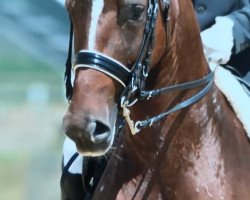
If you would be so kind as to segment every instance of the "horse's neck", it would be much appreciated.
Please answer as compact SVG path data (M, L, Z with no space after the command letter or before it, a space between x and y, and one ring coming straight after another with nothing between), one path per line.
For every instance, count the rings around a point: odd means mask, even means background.
M193 8L187 8L193 5L188 1L178 1L186 6L178 5L178 11L172 9L170 11L170 20L167 25L167 39L168 37L165 53L163 58L159 64L153 68L146 86L150 89L156 89L164 87L188 82L200 79L204 77L208 74L209 70L205 57L203 53L202 45L200 37L200 34L194 13L189 11ZM180 97L177 98L178 102L173 102L175 98L183 92L178 93L173 92L165 95L162 99L162 101L158 100L155 102L162 104L162 106L156 106L156 108L159 107L159 111L163 112L162 108L166 109L172 102L176 104L181 101ZM193 92L191 91L183 91L188 94ZM171 2L177 2L176 0Z
M173 8L170 12L170 20L167 25L168 33L168 42L165 54L160 63L152 69L146 84L146 89L156 89L168 86L182 83L199 79L207 75L208 69L206 61L204 57L197 24L195 22L195 17L193 13L188 13L188 11L179 10L179 13L173 12ZM186 92L174 92L162 96L152 101L140 103L136 104L133 114L133 118L137 120L145 119L147 117L153 116L163 112L169 108L181 102L186 96ZM161 127L156 124L151 128L145 130L146 134L141 134L143 139L137 139L132 138L136 143L135 150L151 145L156 145L157 141L152 141L153 138L157 138L156 134L161 132ZM167 119L170 125L174 119L173 117ZM143 135L147 135L153 133L152 137L144 137ZM149 152L145 152L141 151L141 153L145 153L145 155L150 155ZM185 14L188 16L181 16L181 14Z
M160 123L144 130L136 136L126 135L128 147L134 157L133 164L137 163L145 168L162 174L156 178L163 187L171 188L175 191L175 180L179 180L183 183L191 183L187 187L196 187L203 179L211 184L208 188L209 191L213 191L216 200L220 193L230 194L235 180L231 177L236 177L247 185L250 177L248 173L250 166L249 159L243 158L250 153L249 143L244 135L242 126L233 114L225 99L214 85L207 95L194 105L173 113ZM207 75L209 71L202 50L202 45L200 40L198 28L194 21L194 16L188 12L191 10L181 4L179 13L188 15L177 19L171 24L171 35L170 42L165 55L160 64L153 69L148 80L147 85L147 89L155 89L167 86L199 79ZM199 91L195 89L191 91L181 91L163 95L155 100L149 102L139 103L134 108L134 118L138 120L158 114L172 107ZM244 187L239 186L233 191L236 193ZM153 180L155 173L146 180ZM226 185L222 187L220 180L224 181ZM188 11L184 12L181 8L185 8ZM186 0L178 0L182 3ZM216 195L217 187L219 192ZM190 178L191 182L186 181ZM193 172L194 176L190 176Z
M172 9L170 13L170 21L167 27L171 31L167 31L172 35L168 36L169 40L167 47L165 57L161 63L160 67L162 68L162 74L164 77L164 74L168 76L167 80L168 84L173 84L190 81L204 77L207 73L208 69L205 57L204 57L198 24L195 17L194 12L191 12L192 8L189 8L193 6L190 1L183 1L179 0L178 2L178 6L173 3L177 1L172 1L174 6L179 7L174 10Z
M172 85L196 80L205 77L209 72L208 64L207 64L206 59L203 53L203 48L200 36L198 25L195 18L194 12L192 12L190 6L192 6L191 1L179 0L178 12L173 12L170 17L174 17L172 21L170 21L171 35L168 46L167 52L165 57L159 65L160 71L158 78L159 79L158 86L156 83L156 88L168 85ZM240 136L235 136L235 130L236 128L238 133L245 133L242 126L223 96L218 90L219 89L215 86L210 89L210 93L206 95L203 99L194 105L188 108L186 120L186 126L192 123L197 125L197 129L195 131L205 135L208 131L201 131L201 128L208 130L213 133L214 139L226 136L220 133L226 132L222 128L229 127L232 129L226 133L228 137L233 137L237 140L244 140L244 134ZM168 102L172 102L175 104L199 91L199 90L194 90L184 91L167 95L164 100L162 98L162 103L168 106L171 104L166 102L166 98ZM174 117L166 120L167 124L171 124L171 121L174 121ZM207 122L205 127L201 127L202 122ZM178 116L178 113L172 116ZM186 113L184 112L180 111L180 113ZM192 118L191 116L197 116ZM176 0L172 2L177 2ZM215 130L210 130L212 128ZM185 120L183 122L184 125Z
M155 89L167 86L193 81L205 77L209 71L203 52L197 23L196 22L194 12L188 12L191 10L187 6L192 6L189 1L180 0L179 3L185 4L185 1L187 5L179 5L178 13L174 12L171 12L169 25L171 36L168 35L169 39L165 55L159 64L152 71L149 77L147 84L148 89ZM167 135L172 131L176 133L176 132L185 130L185 132L195 132L200 134L193 134L193 138L189 137L195 140L199 138L209 130L224 120L230 125L228 126L236 127L232 121L236 118L230 118L231 112L222 95L218 92L216 87L213 87L208 95L207 95L200 101L194 105L175 113L168 117L159 125L154 126L145 130L146 134L142 132L138 140L132 138L136 143L134 148L140 151L140 147L146 149L151 145L152 149L157 147L157 133ZM156 115L165 111L198 92L198 89L171 93L163 95L155 100L138 104L135 107L134 113L136 113L133 117L137 120ZM214 131L212 140L218 137L220 130ZM141 157L150 156L150 152L143 152L146 154ZM229 116L222 117L223 113L227 113ZM208 130L203 132L201 129ZM148 137L149 133L152 137ZM156 140L152 141L154 137Z
M204 146L211 145L211 152L215 152L205 156L210 156L211 160L217 158L225 158L225 162L229 163L233 162L229 155L224 153L230 145L231 149L231 155L236 153L233 152L238 150L235 163L242 159L241 154L245 154L249 151L247 139L245 137L243 127L232 111L222 94L218 90L216 86L213 86L208 94L204 97L196 104L173 114L166 118L159 130L169 144L174 140L185 141L195 144L195 140L201 142L195 145ZM153 87L158 88L168 85L173 85L196 80L205 77L209 72L208 66L204 56L198 28L191 13L187 13L185 17L179 17L171 27L173 27L171 38L166 55L159 65L157 70L158 76ZM175 92L165 95L154 102L151 107L157 110L156 113L162 112L174 106L198 92L201 88L192 90ZM241 144L245 144L245 148L240 148L231 141Z

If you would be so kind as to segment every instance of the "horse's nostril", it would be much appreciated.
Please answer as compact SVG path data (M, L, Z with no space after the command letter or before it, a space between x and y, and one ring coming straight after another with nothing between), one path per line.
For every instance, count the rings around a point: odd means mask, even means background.
M106 133L110 132L110 128L101 122L100 121L96 121L96 128L93 134L95 135L93 136L97 136L102 135Z
M72 119L68 118L64 118L63 126L64 126L65 131L66 135L72 139L82 143L90 142L95 143L100 143L109 140L111 135L111 127L110 127L104 123L98 120L92 120L88 118L83 119L85 120L73 121Z

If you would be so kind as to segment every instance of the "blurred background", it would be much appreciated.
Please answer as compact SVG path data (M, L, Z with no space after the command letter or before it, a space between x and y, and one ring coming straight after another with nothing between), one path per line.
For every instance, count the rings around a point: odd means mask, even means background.
M0 200L53 200L60 199L60 187L59 187L61 164L61 154L64 137L61 126L62 119L67 107L67 103L64 96L64 85L63 81L64 65L67 53L69 27L67 14L64 8L64 0L0 0L0 19L1 23L0 32Z

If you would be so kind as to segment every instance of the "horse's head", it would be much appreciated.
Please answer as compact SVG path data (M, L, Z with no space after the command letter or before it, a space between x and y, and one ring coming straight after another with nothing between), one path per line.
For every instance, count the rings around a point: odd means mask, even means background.
M123 70L115 67L122 66L133 66L137 59L144 40L144 31L148 19L147 15L149 6L154 1L142 0L66 0L66 6L74 26L74 42L76 55L81 52L80 58L76 61L81 64L75 66L75 74L74 89L70 105L63 122L66 134L76 143L78 151L84 155L95 156L101 155L107 152L114 140L115 126L121 92L123 91L127 80L119 80L123 77L117 77L111 72ZM158 62L161 58L165 48L166 42L165 24L162 15L158 13L154 31L155 36L153 41L154 45L152 53L151 66ZM111 66L112 70L107 72L107 69L104 70L98 66L103 60L103 65L108 65L112 62ZM103 55L102 61L98 58ZM159 13L162 12L161 7Z

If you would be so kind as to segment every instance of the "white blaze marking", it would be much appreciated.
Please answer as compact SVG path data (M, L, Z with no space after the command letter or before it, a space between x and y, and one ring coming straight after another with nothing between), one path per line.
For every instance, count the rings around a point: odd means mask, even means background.
M90 28L89 31L88 46L89 50L94 50L96 39L95 41L96 36L98 21L104 6L104 0L93 0L92 3L91 20Z

